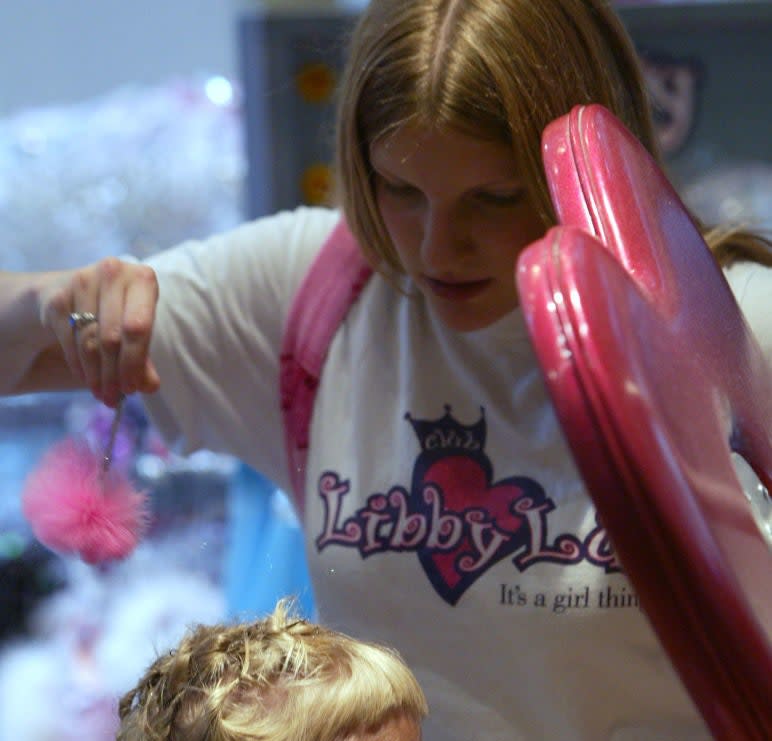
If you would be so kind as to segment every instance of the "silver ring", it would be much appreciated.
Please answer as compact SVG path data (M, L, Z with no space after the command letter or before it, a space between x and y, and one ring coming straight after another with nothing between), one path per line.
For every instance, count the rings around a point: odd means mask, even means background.
M80 329L90 324L98 321L96 315L90 312L72 312L69 316L69 325L75 330Z

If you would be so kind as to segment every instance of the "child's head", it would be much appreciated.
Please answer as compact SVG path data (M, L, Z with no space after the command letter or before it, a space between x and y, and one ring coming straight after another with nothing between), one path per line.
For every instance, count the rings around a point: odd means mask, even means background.
M644 85L630 39L606 0L371 0L355 30L341 90L337 148L340 198L353 232L374 260L401 270L375 202L369 156L370 145L407 123L453 130L510 146L535 208L546 228L555 221L541 160L540 139L545 126L578 104L601 103L617 115L654 152L656 147Z
M414 675L394 651L376 644L363 642L290 615L286 602L280 602L272 616L252 623L234 625L200 626L185 635L177 649L156 659L135 688L123 697L120 704L121 729L117 741L345 741L419 741L420 724L427 711L426 699Z

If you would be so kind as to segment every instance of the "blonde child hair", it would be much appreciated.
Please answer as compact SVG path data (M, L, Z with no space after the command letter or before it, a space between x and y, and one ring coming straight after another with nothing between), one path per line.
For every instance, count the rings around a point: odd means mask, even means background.
M339 741L352 735L372 731L392 719L404 716L419 724L428 711L425 695L412 672L395 651L382 645L361 641L293 615L291 602L282 599L270 616L253 622L230 625L197 626L186 634L176 649L157 658L134 688L124 695L119 704L120 728L116 741Z

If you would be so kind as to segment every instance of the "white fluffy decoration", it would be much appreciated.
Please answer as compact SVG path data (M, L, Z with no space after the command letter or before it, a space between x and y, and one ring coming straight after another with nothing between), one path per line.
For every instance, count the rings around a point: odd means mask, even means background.
M118 697L131 688L158 654L174 647L189 625L222 621L225 609L221 590L211 579L179 562L179 551L191 547L189 537L176 542L174 537L161 546L146 547L129 561L101 573L78 562L68 563L71 586L47 601L36 616L34 638L16 642L0 653L0 739L20 741L111 741L116 737Z
M133 254L140 257L188 238L201 237L232 227L242 219L242 190L246 170L239 94L232 83L219 77L205 80L182 80L152 88L127 86L95 100L73 105L25 111L0 121L0 269L23 270L75 267L107 255Z

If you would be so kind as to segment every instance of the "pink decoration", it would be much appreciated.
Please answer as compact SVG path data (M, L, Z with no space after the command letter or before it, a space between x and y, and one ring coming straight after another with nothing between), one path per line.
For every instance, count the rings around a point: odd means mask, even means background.
M30 523L34 534L43 544L57 552L78 554L87 563L96 563L124 558L133 551L146 527L149 518L146 493L136 491L126 477L114 470L103 473L101 461L89 447L72 439L66 439L56 444L44 457L36 470L29 475L22 497L23 513Z

